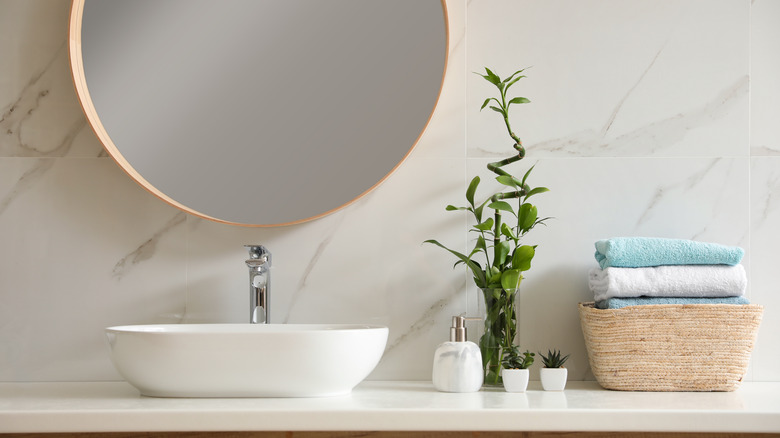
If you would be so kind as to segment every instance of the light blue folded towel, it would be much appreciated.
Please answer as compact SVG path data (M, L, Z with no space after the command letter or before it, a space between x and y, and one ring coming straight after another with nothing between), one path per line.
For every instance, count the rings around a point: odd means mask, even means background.
M595 243L596 250L595 257L602 269L609 267L623 267L632 268L671 265L736 265L740 263L744 255L744 250L739 247L679 239L636 237L619 237L605 240L600 240Z
M741 296L739 297L700 298L653 297L616 298L609 298L605 300L595 302L596 308L603 309L617 309L630 306L645 305L672 304L727 304L740 305L751 304L747 298Z

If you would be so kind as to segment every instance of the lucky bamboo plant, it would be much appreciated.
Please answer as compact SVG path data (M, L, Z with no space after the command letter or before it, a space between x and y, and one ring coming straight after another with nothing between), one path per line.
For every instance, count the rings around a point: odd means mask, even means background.
M522 245L522 238L537 225L549 218L538 218L537 207L527 201L533 196L548 191L545 187L530 188L527 182L533 166L519 179L502 168L525 158L525 150L520 139L512 130L509 119L509 111L512 105L530 103L526 97L507 97L508 89L525 76L522 69L503 79L487 68L485 74L478 74L498 89L498 97L488 97L482 105L481 109L489 108L501 115L508 133L512 140L515 154L503 160L489 163L486 168L497 175L496 180L503 186L502 190L490 195L481 203L475 203L475 197L480 180L479 176L474 177L466 191L467 206L446 206L447 211L468 211L476 222L469 230L477 235L472 249L467 255L451 249L435 240L426 241L447 250L458 259L455 265L465 264L473 276L473 280L484 296L486 312L485 332L479 341L485 369L485 385L501 385L500 370L503 352L511 348L517 333L517 320L515 306L515 297L523 276L522 272L529 270L536 250L536 245ZM486 208L493 213L485 216ZM504 221L504 214L509 215L509 220ZM511 204L509 200L514 200L516 207Z

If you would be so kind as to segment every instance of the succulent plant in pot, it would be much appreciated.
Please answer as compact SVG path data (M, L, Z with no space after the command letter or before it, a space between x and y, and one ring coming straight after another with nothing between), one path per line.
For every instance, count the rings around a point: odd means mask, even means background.
M514 346L504 352L502 363L502 369L501 371L504 389L508 392L524 392L527 388L529 377L529 372L528 368L534 363L534 358L535 354L527 350L520 354L519 347Z
M509 120L509 111L512 106L531 102L523 97L507 97L507 90L525 76L522 69L503 79L486 67L485 74L478 74L498 89L498 97L489 97L482 104L481 109L489 108L500 114L512 141L513 155L503 160L489 163L486 168L496 175L496 180L502 188L490 194L481 203L475 200L480 180L479 176L473 177L466 191L467 206L446 206L447 211L468 211L475 222L468 231L476 235L472 248L466 255L451 249L435 240L425 241L445 249L457 258L456 266L464 264L472 275L475 284L481 291L485 304L485 328L479 342L485 370L485 386L501 386L501 358L513 345L517 332L516 296L525 271L529 270L536 251L536 246L522 243L526 234L537 225L544 223L549 218L539 218L536 206L528 202L531 197L549 190L544 187L531 188L527 182L533 166L519 179L502 168L523 159L526 153L521 141L512 129Z
M548 350L547 356L539 352L544 366L540 371L540 377L542 384L544 390L553 391L560 391L565 388L567 377L567 369L563 366L569 357L569 355L562 356L558 349Z

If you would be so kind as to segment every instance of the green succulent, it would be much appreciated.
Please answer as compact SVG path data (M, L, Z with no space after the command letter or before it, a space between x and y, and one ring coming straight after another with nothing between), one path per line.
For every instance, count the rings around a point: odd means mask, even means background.
M511 348L505 351L502 361L502 365L504 369L528 369L534 362L534 356L536 355L528 350L520 354L518 346L512 346Z
M545 368L562 368L564 364L569 357L568 355L561 357L561 352L556 349L552 349L554 350L549 350L546 356L540 352L539 354L541 357Z

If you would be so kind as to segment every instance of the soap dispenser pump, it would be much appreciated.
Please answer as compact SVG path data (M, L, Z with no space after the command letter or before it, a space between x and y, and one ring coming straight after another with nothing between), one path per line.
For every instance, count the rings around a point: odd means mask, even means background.
M483 384L484 374L480 349L475 343L468 341L465 324L466 318L462 316L453 316L450 331L450 341L440 344L437 348L434 356L432 378L433 384L436 389L443 392L478 392Z

